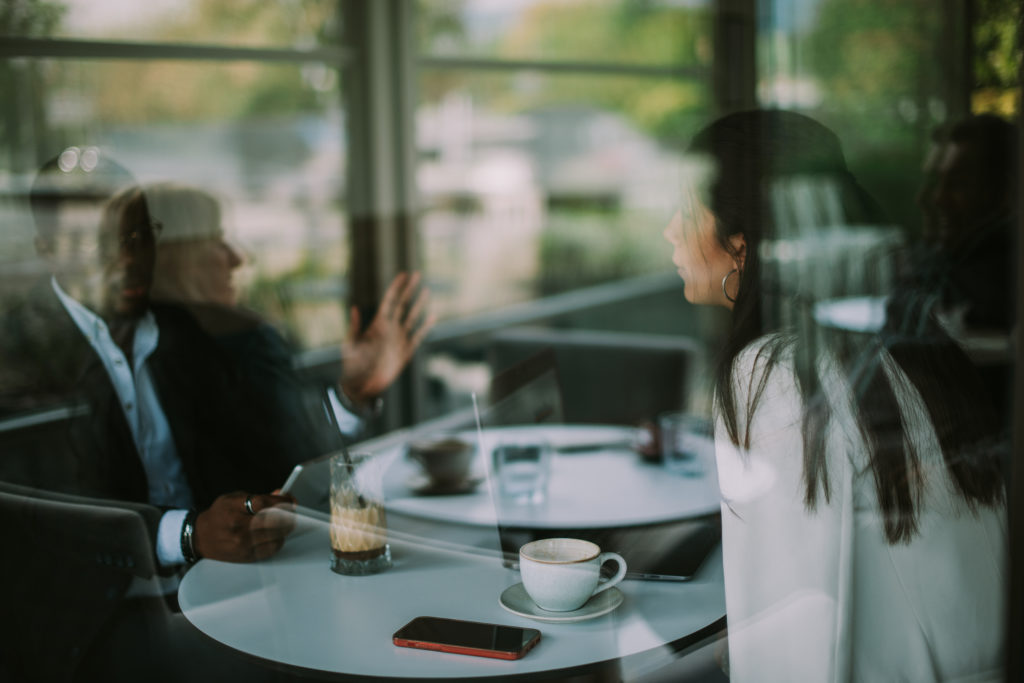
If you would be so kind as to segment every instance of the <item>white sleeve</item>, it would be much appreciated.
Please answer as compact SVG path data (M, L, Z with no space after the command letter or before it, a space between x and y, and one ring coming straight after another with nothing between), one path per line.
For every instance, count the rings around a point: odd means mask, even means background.
M183 523L188 510L171 510L164 513L160 520L158 528L156 550L157 558L162 566L182 565L185 561L181 548L181 533Z

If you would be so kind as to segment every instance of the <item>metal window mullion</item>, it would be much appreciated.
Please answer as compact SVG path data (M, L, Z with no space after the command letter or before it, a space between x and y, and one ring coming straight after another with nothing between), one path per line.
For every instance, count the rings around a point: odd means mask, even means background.
M346 44L352 51L352 57L343 73L348 147L348 171L346 175L352 260L349 269L351 303L359 306L367 324L392 277L398 272L416 267L415 229L412 224L415 187L413 172L414 148L412 74L411 4L402 0L346 0L341 3ZM412 388L409 373L389 390L381 426L388 430L409 421L413 412Z
M756 87L757 83L756 45L757 37L756 0L715 0L714 4L712 86L714 100L717 111L721 114L757 106Z
M332 64L343 64L351 60L351 52L343 47L329 46L305 49L249 47L196 44L152 43L23 38L4 37L0 42L0 58L109 59L171 59L190 60L288 62L294 63L321 62Z
M426 56L420 56L417 61L417 66L422 69L452 69L506 71L516 71L531 70L558 73L586 74L610 76L625 76L655 78L703 78L709 76L709 68L701 66L674 66L634 65L599 62L554 60L548 61Z

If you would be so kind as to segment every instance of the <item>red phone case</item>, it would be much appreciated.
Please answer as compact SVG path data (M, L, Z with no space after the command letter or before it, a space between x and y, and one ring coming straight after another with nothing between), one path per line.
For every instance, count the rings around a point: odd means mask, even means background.
M522 658L528 652L540 641L540 634L531 641L520 651L516 652L489 650L425 641L412 640L393 636L393 643L397 646L438 651L466 655L486 657L507 660L514 660Z

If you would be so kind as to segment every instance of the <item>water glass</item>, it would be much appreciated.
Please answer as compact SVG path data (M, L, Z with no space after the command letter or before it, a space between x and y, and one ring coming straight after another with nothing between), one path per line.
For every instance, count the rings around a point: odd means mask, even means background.
M658 424L664 466L668 471L685 476L697 477L705 475L709 467L713 466L713 441L711 441L712 429L710 420L701 416L683 412L671 412L659 415Z
M492 454L493 470L500 495L506 499L521 504L537 504L545 501L550 473L552 450L551 445L545 441L534 441L527 443L503 443L494 448Z

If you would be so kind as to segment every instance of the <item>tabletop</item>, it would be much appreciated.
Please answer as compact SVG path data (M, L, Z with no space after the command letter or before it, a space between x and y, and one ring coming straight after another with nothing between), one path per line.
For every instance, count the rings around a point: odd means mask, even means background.
M498 602L502 591L520 581L518 572L503 567L498 556L485 550L407 535L390 535L394 566L380 575L356 577L336 575L329 570L330 541L325 521L304 517L279 554L261 563L233 564L201 559L185 576L179 590L179 603L186 618L203 633L236 650L289 667L348 675L422 679L450 679L541 674L592 666L596 662L615 661L627 668L652 657L670 658L680 644L721 620L725 608L720 550L715 552L694 579L686 583L625 580L619 587L626 598L615 611L595 619L576 623L540 623L505 611ZM540 628L541 643L521 660L507 661L395 647L390 639L394 632L416 616L436 616Z
M532 425L484 429L479 437L480 444L473 463L474 473L483 483L471 494L444 496L416 495L415 486L419 476L419 466L404 457L404 445L393 443L376 453L392 460L385 473L384 491L389 512L449 523L493 528L499 517L502 525L543 529L624 527L659 523L716 513L720 505L715 466L708 467L705 477L688 477L669 473L658 464L644 461L630 447L637 433L634 428L598 425ZM498 443L528 442L542 437L555 448L547 497L541 504L519 504L494 495L484 456ZM703 438L704 458L713 464L714 457L713 439ZM461 437L475 444L479 438L474 432L464 432Z

